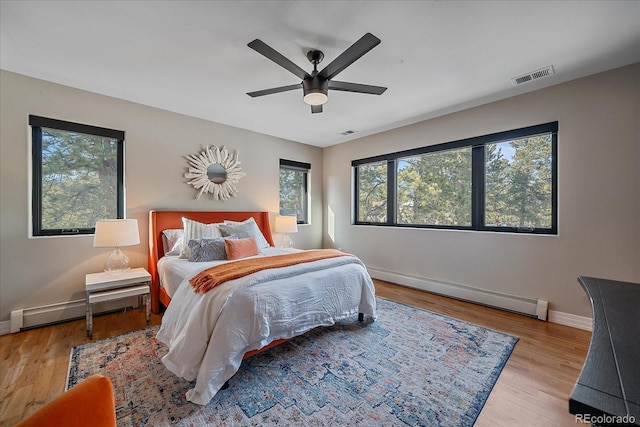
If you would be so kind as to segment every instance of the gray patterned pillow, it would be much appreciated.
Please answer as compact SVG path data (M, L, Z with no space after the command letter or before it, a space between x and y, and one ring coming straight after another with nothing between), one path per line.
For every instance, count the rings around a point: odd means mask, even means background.
M189 254L188 261L193 262L205 262L217 260L227 260L225 245L224 242L226 238L218 237L217 238L207 239L193 239L188 242Z
M218 227L224 237L225 236L236 235L238 239L242 238L255 237L258 248L261 249L266 248L270 246L254 219L255 218L250 218L242 222L235 222L226 220L223 224L218 224Z

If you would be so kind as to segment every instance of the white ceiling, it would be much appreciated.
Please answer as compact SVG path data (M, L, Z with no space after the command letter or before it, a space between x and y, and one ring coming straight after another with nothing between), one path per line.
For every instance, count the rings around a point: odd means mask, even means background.
M110 96L308 144L323 147L342 142L636 62L640 62L640 1L206 1L0 1L0 67L6 70ZM250 98L246 92L299 83L298 78L246 46L257 37L309 72L313 69L305 56L307 49L320 49L326 54L320 70L368 31L378 36L383 42L338 75L337 80L389 87L381 96L332 91L322 114L312 114L302 99L302 90ZM510 78L551 65L555 68L555 75L515 87ZM353 129L349 137L340 134Z

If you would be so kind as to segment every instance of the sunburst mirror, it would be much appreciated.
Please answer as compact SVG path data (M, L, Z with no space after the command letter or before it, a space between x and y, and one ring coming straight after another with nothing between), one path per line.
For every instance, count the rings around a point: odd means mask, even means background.
M198 154L186 156L189 166L188 173L185 173L184 177L191 180L187 182L195 188L200 190L196 198L197 200L205 193L211 193L213 198L217 200L225 200L236 196L237 191L236 184L246 174L241 171L237 149L231 153L224 146L218 147L211 145Z

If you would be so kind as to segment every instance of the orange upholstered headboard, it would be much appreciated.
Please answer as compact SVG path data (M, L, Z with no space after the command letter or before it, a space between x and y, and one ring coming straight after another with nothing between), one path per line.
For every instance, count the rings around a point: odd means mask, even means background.
M151 294L152 309L154 313L159 313L161 302L166 308L171 300L168 294L160 287L157 266L158 260L164 255L162 230L183 228L182 217L205 223L219 223L225 220L240 221L253 217L269 244L274 246L269 220L269 212L255 211L149 211L149 242L148 269L152 279Z

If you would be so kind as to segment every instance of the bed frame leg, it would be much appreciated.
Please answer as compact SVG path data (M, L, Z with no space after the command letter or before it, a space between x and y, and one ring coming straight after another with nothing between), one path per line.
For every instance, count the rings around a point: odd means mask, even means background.
M358 321L360 321L360 322L364 321L364 313L359 313L358 316Z

